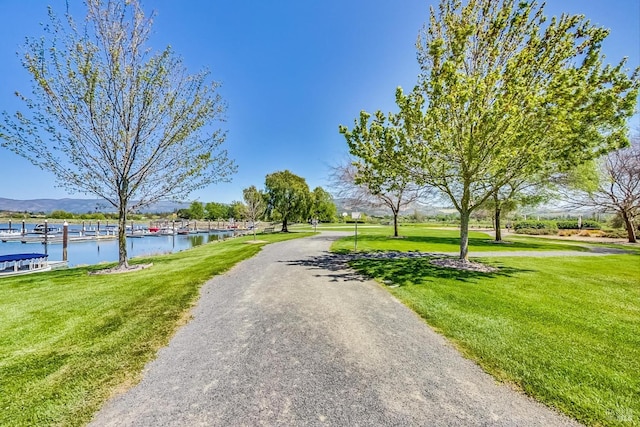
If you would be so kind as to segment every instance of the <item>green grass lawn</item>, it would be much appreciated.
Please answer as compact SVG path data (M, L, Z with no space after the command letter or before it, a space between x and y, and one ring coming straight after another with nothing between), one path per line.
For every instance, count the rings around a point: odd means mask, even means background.
M557 237L558 238L544 237L545 238L522 235L517 235L511 234L508 239L512 241L524 243L526 244L539 242L540 240L544 240L550 243L568 244L587 245L595 245L601 247L620 249L630 252L634 252L640 254L640 244L618 243L593 243L585 240L581 241L580 237L576 237L571 241Z
M499 272L493 274L466 272L436 267L424 259L363 259L351 262L355 269L388 285L391 293L423 317L430 325L453 341L462 352L500 380L514 384L531 396L589 425L640 425L640 256L635 254L597 257L513 257L494 259L486 258L481 261L499 268ZM397 244L374 235L362 238L368 247L376 249L396 249ZM433 244L431 239L415 240L428 248L449 247L448 237L441 235ZM338 250L349 247L354 242L350 240L334 245ZM483 245L482 237L474 234L472 246ZM543 240L536 249L550 249Z
M201 246L175 254L135 260L140 263L154 262L152 268L132 273L108 275L87 275L88 271L98 267L77 268L12 278L0 278L0 425L15 426L52 425L83 425L110 395L138 381L143 367L169 339L179 325L188 319L189 310L197 299L200 286L211 277L227 270L238 262L257 253L263 244L246 244L247 237ZM272 242L307 235L303 233L261 235L260 239Z
M430 227L413 226L415 227L401 227L400 232L400 238L393 238L393 232L392 227L359 228L357 247L358 251L386 251L390 250L399 251L446 252L459 252L459 229L438 229ZM576 244L539 239L515 240L505 239L505 243L495 243L492 237L485 233L472 230L469 234L469 242L470 252L493 251L541 251L558 250L589 251L586 247ZM355 237L351 236L347 238L341 239L332 246L332 250L338 252L354 251ZM353 226L350 231L353 232Z

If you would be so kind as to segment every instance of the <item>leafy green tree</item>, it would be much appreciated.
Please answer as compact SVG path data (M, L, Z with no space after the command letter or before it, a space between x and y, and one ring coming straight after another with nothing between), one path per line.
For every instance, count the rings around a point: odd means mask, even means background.
M593 26L581 16L566 15L546 21L542 5L514 0L470 0L464 4L458 0L441 0L438 10L431 8L429 24L418 38L418 59L421 69L418 85L407 95L399 87L395 96L400 112L386 115L376 114L376 119L394 132L401 148L396 165L416 181L437 188L445 194L460 214L460 259L468 260L468 235L470 214L516 177L528 177L543 172L564 170L600 154L627 144L627 120L633 114L638 93L640 69L627 75L625 60L614 66L602 66L601 42L609 35L607 30ZM370 126L368 113L363 112L352 133L362 135Z
M184 219L189 219L191 218L191 214L190 209L186 208L180 208L182 209L178 209L176 213L177 218Z
M212 220L216 220L222 218L228 218L229 206L221 203L213 202L208 202L204 207L206 215L205 214L206 218Z
M87 14L83 22L77 24L69 14L63 21L50 12L51 24L44 27L45 36L27 40L22 63L33 79L33 96L18 94L28 109L12 116L4 112L4 124L0 125L0 137L9 148L56 176L61 186L68 189L98 196L117 208L119 224L119 268L128 268L125 229L127 214L161 199L182 199L192 191L226 179L236 168L221 148L225 135L223 131L213 129L222 118L226 106L217 93L218 83L209 82L208 73L188 74L181 61L170 48L154 53L149 46L152 19L145 17L138 0L118 1L86 0Z
M198 220L199 219L203 219L205 216L205 210L202 202L197 201L193 201L190 205L189 210L189 218L192 219Z
M498 242L502 241L502 233L501 220L507 213L515 211L518 207L531 206L537 205L549 199L549 182L538 181L535 179L516 177L502 187L495 190L491 197L485 201L483 208L492 210L493 214L495 234L495 241Z
M366 112L360 118L366 118L366 123L355 123L354 129L351 133L345 126L340 126L339 131L345 135L350 152L356 159L352 165L356 168L353 172L348 169L344 170L338 175L353 180L354 184L363 188L365 195L369 194L375 197L364 197L370 206L383 206L390 209L393 217L394 237L398 237L398 217L401 209L425 197L427 193L425 186L416 185L414 178L403 169L396 166L400 163L404 162L402 148L404 135L403 131L392 124L387 124L385 117L379 110L371 122ZM343 188L350 188L349 182Z
M267 206L267 212L272 219L282 221L282 232L288 232L288 223L291 221L298 221L306 219L308 216L311 204L311 195L305 179L286 170L273 173L266 176L265 183Z
M74 218L74 214L67 212L63 210L53 210L49 216L53 219L72 219Z
M253 227L254 241L256 238L256 223L261 218L264 213L266 208L265 195L258 190L254 185L243 190L243 196L246 209L246 215L248 220L252 223Z
M321 187L316 187L311 194L312 198L312 203L311 212L318 220L328 222L334 221L337 216L337 209L330 193L329 193Z
M229 207L229 217L233 218L236 220L241 220L246 218L246 207L242 201L232 201Z

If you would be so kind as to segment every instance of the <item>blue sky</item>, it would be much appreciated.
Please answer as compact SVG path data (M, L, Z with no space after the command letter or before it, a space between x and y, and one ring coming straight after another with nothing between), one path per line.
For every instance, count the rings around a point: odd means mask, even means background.
M248 1L210 0L143 0L144 9L157 11L151 45L160 48L170 44L191 73L208 68L214 79L223 83L220 92L228 104L227 121L221 125L229 132L225 146L239 167L232 183L215 185L191 194L186 200L229 202L242 199L242 189L252 185L263 188L265 174L286 169L305 178L311 188L329 185L326 179L331 166L347 158L346 142L338 132L338 124L351 125L361 110L394 110L394 91L397 86L409 88L415 84L418 71L415 48L416 35L427 20L429 6L438 4L432 0L301 0ZM13 94L17 90L28 93L30 86L27 72L23 70L16 54L27 36L41 36L40 23L47 22L47 4L61 14L66 6L64 0L0 0L0 110L12 112L21 107ZM593 22L612 30L603 47L609 63L628 55L630 69L640 65L640 0L547 0L546 15L558 15L563 12L584 14ZM19 199L76 197L93 198L82 194L69 194L55 186L54 178L11 152L0 149L0 197ZM68 0L73 14L79 19L83 15L79 0ZM636 115L631 126L639 129L640 121Z

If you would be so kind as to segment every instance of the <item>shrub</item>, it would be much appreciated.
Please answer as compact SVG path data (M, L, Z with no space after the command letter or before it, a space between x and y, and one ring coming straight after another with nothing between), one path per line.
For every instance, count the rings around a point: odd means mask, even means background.
M544 229L555 232L558 228L556 222L552 221L536 221L529 220L525 221L520 221L514 224L514 229L518 232L523 229L536 229L540 230Z
M562 230L571 229L577 229L581 228L578 226L578 220L564 220L562 221L557 221L557 228ZM597 222L592 220L583 220L581 229L601 229L601 225Z
M583 220L582 224L582 228L586 228L599 230L602 228L601 224L596 221L592 220Z
M612 230L604 230L602 235L603 237L612 238L627 238L628 236L626 230L616 229Z
M539 228L520 228L515 230L518 234L537 235L551 235L556 234L556 230L555 229Z

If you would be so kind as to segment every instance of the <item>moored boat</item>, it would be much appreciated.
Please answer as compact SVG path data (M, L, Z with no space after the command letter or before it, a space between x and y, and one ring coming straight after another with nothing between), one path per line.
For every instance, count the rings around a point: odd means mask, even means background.
M45 234L45 230L46 230L46 234L50 234L59 233L61 230L58 228L50 226L48 226L42 223L40 223L35 225L32 231L32 233L39 234Z
M51 267L48 263L48 255L40 253L24 253L20 254L0 255L0 277L12 276L52 270Z
M14 237L19 236L22 234L20 230L13 228L11 229L0 229L0 237Z

